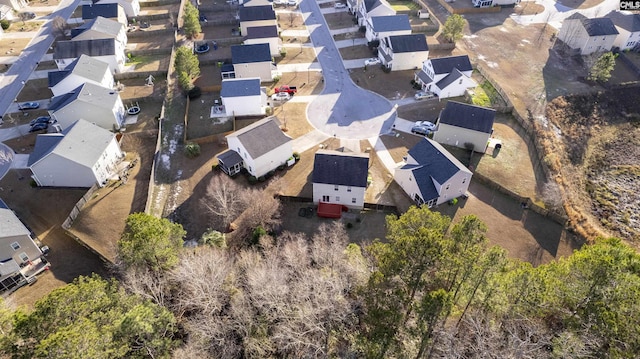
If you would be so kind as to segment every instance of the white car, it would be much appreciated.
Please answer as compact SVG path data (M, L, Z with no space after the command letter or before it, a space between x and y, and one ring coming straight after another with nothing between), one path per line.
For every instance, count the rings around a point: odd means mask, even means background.
M298 4L297 0L287 0L287 5L290 6L296 6Z
M421 92L417 92L414 96L415 100L428 99L434 98L435 96L435 94L431 92L427 92L419 91Z
M274 0L274 4L279 5L285 5L287 4L287 0Z
M413 127L411 128L411 132L415 134L423 135L427 135L434 131L436 129L436 125L434 123L427 121L417 121Z
M272 95L271 98L274 101L286 101L290 99L291 97L291 95L289 93L285 92L280 92Z
M369 66L376 65L381 63L381 60L378 58L370 58L366 60L365 59L364 64L365 66Z
M347 7L347 5L343 3L335 3L334 6L335 9L343 9Z

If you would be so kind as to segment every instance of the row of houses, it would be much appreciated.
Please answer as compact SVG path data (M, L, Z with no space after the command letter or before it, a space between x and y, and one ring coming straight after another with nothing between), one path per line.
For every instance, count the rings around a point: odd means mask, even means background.
M565 19L557 36L559 40L563 41L566 45L584 55L600 52L605 52L617 48L621 50L627 50L640 49L640 14L627 12L613 11L602 17L596 18L588 18L578 12Z

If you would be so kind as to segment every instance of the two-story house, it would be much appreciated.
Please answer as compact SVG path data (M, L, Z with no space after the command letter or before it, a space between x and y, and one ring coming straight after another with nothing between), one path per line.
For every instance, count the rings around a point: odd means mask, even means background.
M329 203L343 205L349 208L356 209L362 209L364 206L364 197L367 185L369 162L369 158L368 154L360 153L349 153L326 150L318 150L315 155L312 179L313 185L313 199L314 203Z
M69 65L63 71L52 71L48 72L48 85L54 96L59 96L71 92L80 86L85 83L92 83L99 86L110 89L114 87L114 78L111 72L108 64L98 59L86 55L82 55Z
M373 16L367 19L365 23L366 28L365 37L369 42L390 36L401 35L407 35L411 34L411 26L409 20L408 15L404 14L399 15Z
M128 41L127 34L127 30L126 26L117 21L98 16L71 30L71 35L73 40L86 40L108 38L113 38L120 43L122 48L126 46Z
M382 39L378 48L379 57L382 62L382 64L393 71L416 69L420 67L424 59L428 58L429 51L425 34L411 34L409 35L390 36Z
M282 46L282 41L278 34L278 28L274 25L269 26L249 27L248 26L246 35L244 38L243 44L246 45L265 43L269 44L270 51L271 57L281 57L280 50Z
M493 126L496 112L494 109L452 101L449 101L441 112L437 122L437 130L434 134L433 139L440 143L480 152L484 152L488 145L490 137L493 132Z
M99 16L116 21L125 25L125 27L128 23L127 16L123 7L116 3L98 3L94 4L82 5L82 18L85 22L94 19Z
M264 115L267 107L267 99L266 88L260 85L260 78L248 78L244 79L226 79L222 81L221 90L220 94L222 103L227 116L251 116Z
M386 16L395 15L396 13L389 3L385 0L361 0L356 16L358 19L358 26L365 26L368 19L374 16Z
M265 5L261 6L243 6L239 8L238 16L239 16L241 34L246 36L248 27L277 26L277 21L275 11L271 5Z
M625 13L617 11L612 11L604 17L610 18L613 22L616 28L619 33L612 46L617 47L621 50L640 48L640 14L636 13Z
M123 72L126 59L124 45L114 37L112 38L84 39L82 40L58 41L55 46L53 57L59 70L63 70L82 55L86 55L95 58L108 64L112 74Z
M245 45L232 45L231 50L232 62L234 70L234 78L259 78L263 82L271 82L277 73L277 66L273 63L269 44L264 43L259 44Z
M58 96L52 98L48 110L50 116L54 120L64 129L69 127L78 120L83 119L90 121L98 126L111 131L119 129L123 124L125 116L125 109L119 94L115 90L87 82L69 93Z
M471 77L473 69L467 54L461 56L454 56L429 59L423 62L421 70L417 72L414 76L415 81L421 85L422 90L433 92L441 98L445 98L462 96L468 88L473 88L478 85Z
M610 51L619 33L611 18L606 17L590 19L579 13L575 13L564 20L557 37L569 47L576 50L582 55L587 55L596 52L603 52Z
M98 0L97 3L100 4L104 4L115 3L121 6L125 13L128 18L132 18L138 16L140 13L140 4L139 0Z

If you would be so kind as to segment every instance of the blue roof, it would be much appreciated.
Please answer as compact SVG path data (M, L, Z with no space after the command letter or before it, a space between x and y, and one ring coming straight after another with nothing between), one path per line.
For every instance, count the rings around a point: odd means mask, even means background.
M56 111L64 107L70 103L77 99L81 91L83 85L81 85L69 93L58 96L53 97L48 108L48 112L51 113Z
M392 49L394 53L403 53L424 51L428 51L428 47L425 34L411 34L409 35L403 35L389 36L388 38Z
M236 151L232 150L227 150L217 155L216 157L227 168L235 166L235 165L243 162L242 158Z
M461 77L464 76L458 69L454 68L449 74L439 81L436 85L442 90Z
M367 183L369 158L366 154L345 153L334 151L327 151L319 150L315 155L312 182L317 183L358 187L366 187Z
M411 26L410 24L408 15L404 14L399 15L379 16L375 16L371 17L372 24L373 28L376 32L387 32L394 31L411 30Z
M251 96L260 95L260 78L249 78L247 79L226 79L222 81L220 97L234 97Z
M48 72L48 87L52 87L59 83L61 81L71 73L71 71L69 70L64 70L60 71L52 71ZM77 60L77 58L74 62L74 64Z
M440 184L444 183L461 170L461 166L464 168L457 159L436 142L425 138L410 149L408 153L419 165L413 168L414 176L419 175L421 180L416 177L416 181L420 185L421 181L432 182L431 177Z
M589 36L598 36L615 35L619 34L611 18L596 18L590 19L586 18L581 20L582 24Z
M93 19L99 16L107 18L118 18L118 3L109 3L107 4L101 4L83 5L82 10L82 19Z
M260 43L262 44L242 45L232 45L231 48L232 60L233 64L252 63L272 61L272 59L270 51L270 47L268 43Z
M64 137L64 133L52 133L50 134L42 134L37 136L33 152L29 155L28 166L32 165L53 151L53 150Z
M435 186L432 179L430 168L423 166L418 166L412 170L413 175L420 192L423 201L426 202L436 199L440 196L439 195ZM402 168L405 169L406 165Z
M252 6L246 7L244 6L240 7L238 15L241 22L250 21L275 20L276 16L272 6L270 5L266 5L262 6Z
M449 101L446 106L442 111L439 118L439 124L446 124L489 134L492 132L496 111L492 109L453 101Z
M266 26L248 27L246 37L248 39L267 38L278 37L278 29L276 25L272 25L270 26Z
M462 72L474 70L467 55L462 55L460 56L454 56L437 58L431 59L431 63L433 67L435 74L441 74L450 73L455 68Z

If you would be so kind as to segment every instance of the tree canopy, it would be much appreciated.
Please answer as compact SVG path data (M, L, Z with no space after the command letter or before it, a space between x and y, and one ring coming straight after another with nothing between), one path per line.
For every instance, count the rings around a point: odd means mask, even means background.
M463 35L464 28L466 21L461 15L457 14L453 14L446 19L444 26L443 24L442 34L446 40L454 43L461 39Z
M192 82L200 75L200 67L199 60L197 56L190 47L182 46L176 50L175 69L179 85L185 90L189 90L193 88Z
M184 6L183 23L183 29L185 34L188 38L192 38L201 32L201 26L199 20L199 11L190 1L186 1Z
M612 72L615 66L615 60L617 56L611 52L607 52L598 57L598 58L589 70L588 79L592 81L598 81L605 82L609 80Z

